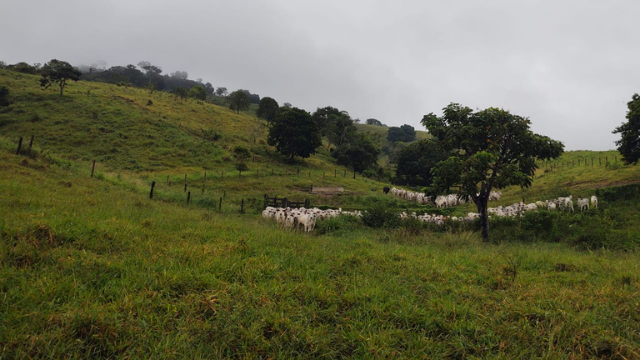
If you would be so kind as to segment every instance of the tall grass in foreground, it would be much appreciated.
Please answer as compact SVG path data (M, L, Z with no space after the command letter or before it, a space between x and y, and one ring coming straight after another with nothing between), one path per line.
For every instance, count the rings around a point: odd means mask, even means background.
M348 358L640 358L639 288L640 260L638 252L579 251L562 243L528 243L481 244L476 233L411 231L407 228L371 230L349 219L324 225L324 234L308 235L281 230L276 224L262 221L257 215L221 214L214 211L148 199L146 195L113 182L81 176L71 167L33 161L0 152L0 189L0 358Z

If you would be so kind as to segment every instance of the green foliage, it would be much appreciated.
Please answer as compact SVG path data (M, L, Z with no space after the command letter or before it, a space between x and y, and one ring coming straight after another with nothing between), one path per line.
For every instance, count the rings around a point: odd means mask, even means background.
M375 205L367 208L363 213L361 218L364 225L374 228L398 228L401 224L401 220L398 212L394 209L389 208L380 203Z
M536 159L554 159L561 155L564 147L562 143L529 131L530 120L501 109L491 108L476 112L467 107L452 103L444 109L444 116L438 117L432 113L424 116L422 123L437 140L440 145L449 155L448 159L441 162L432 170L434 188L441 191L449 190L453 186L460 186L460 194L470 196L476 204L481 217L483 240L488 241L487 205L490 192L495 189L501 189L511 186L530 187L537 167Z
M347 112L338 109L330 106L322 108L318 108L312 115L313 118L322 136L327 136L334 126L335 122L339 120L339 119L350 118Z
M389 127L387 136L387 140L391 142L410 142L416 139L416 134L415 129L411 126L406 124L399 127Z
M237 90L228 95L229 107L230 109L238 113L242 110L248 110L250 106L250 102L249 97L245 91L241 90Z
M361 173L376 166L378 157L380 150L375 142L365 133L360 133L352 136L332 152L332 156L336 159L338 164L351 167L357 172Z
M321 144L321 137L315 122L309 113L304 110L294 107L292 108L281 108L276 115L269 129L268 144L274 146L279 153L292 159L296 156L304 158L308 158L311 154L315 154L316 150Z
M200 100L206 100L207 92L204 86L202 85L196 85L189 90L189 97Z
M33 75L38 74L40 70L38 66L34 66L26 63L27 62L21 62L11 65L6 66L10 70L27 74L31 74Z
M596 194L600 200L611 202L623 200L631 200L640 198L640 184L631 184L623 186L604 188L596 190Z
M181 101L185 99L189 96L189 93L185 88L181 87L176 87L172 92L174 96L174 99L180 99Z
M406 183L414 185L427 186L431 185L433 176L431 170L441 161L446 160L446 154L437 143L431 140L423 140L416 143L412 143L400 150L396 158L394 159L397 165L396 170L396 181L400 183Z
M250 151L246 147L240 146L236 146L233 151L236 157L239 161L244 161L247 159L251 157L251 155Z
M0 107L4 107L9 105L10 103L9 97L10 93L9 89L8 88L4 86L0 86Z
M64 88L66 85L68 80L76 81L80 80L81 75L82 75L80 71L72 66L68 62L53 59L45 64L40 71L41 74L40 85L46 89L47 88L54 84L58 85L60 89L60 96L62 96Z
M260 100L258 108L256 113L257 117L265 120L269 123L271 123L275 117L278 110L279 106L276 100L270 97L265 97Z
M370 125L379 126L383 126L383 125L379 120L372 118L370 118L365 121L365 124Z
M640 95L634 94L631 101L627 102L628 111L626 115L627 121L615 129L612 133L620 133L621 139L616 141L618 151L622 154L623 160L626 164L637 164L640 159Z

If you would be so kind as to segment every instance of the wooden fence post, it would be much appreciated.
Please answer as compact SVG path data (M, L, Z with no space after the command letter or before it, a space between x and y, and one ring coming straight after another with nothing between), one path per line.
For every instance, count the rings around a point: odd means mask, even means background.
M184 186L184 192L188 191L187 190L187 183L185 183Z
M222 197L220 197L219 202L219 211L221 211L222 201Z
M34 135L32 135L30 140L27 152L28 156L32 155L31 154L32 147L34 138Z
M310 199L308 198L305 199L305 205L304 203L305 208L308 208L306 209L310 208Z
M153 197L154 189L155 185L155 181L152 181L151 185L150 196L149 198L152 199Z
M96 160L93 160L92 168L91 173L91 178L95 177L94 176L94 172L95 168Z
M22 135L19 139L18 147L17 148L16 155L19 155L20 153L21 148L23 140L23 139Z
M190 196L191 192L189 191L187 194L187 205L189 205L190 201Z

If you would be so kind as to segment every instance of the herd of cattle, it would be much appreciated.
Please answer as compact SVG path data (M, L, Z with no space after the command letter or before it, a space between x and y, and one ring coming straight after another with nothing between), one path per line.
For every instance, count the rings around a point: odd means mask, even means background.
M282 227L296 230L300 229L308 233L312 232L318 219L324 220L343 215L361 217L363 212L357 210L352 212L332 209L324 210L318 209L267 207L262 213L263 218L277 221ZM532 211L542 208L552 211L557 210L574 212L574 204L572 196L555 199L526 204L522 202L506 206L491 207L487 209L489 216L510 217L522 216L525 212ZM434 204L439 208L455 206L466 203L470 199L453 194L437 197L433 199L423 194L400 189L393 188L389 191L394 195L410 201L416 201L422 204ZM403 212L399 214L401 219L414 218L424 222L431 223L441 226L448 222L471 222L480 217L479 213L469 212L467 216L461 217L426 214L418 215L414 212L410 214ZM577 202L578 207L582 212L590 207L597 208L598 200L596 196L589 198L579 198ZM489 200L499 200L502 192L491 192Z

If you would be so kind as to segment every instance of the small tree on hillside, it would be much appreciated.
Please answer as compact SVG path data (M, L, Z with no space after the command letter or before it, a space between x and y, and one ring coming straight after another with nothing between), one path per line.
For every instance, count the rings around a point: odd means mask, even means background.
M215 90L215 94L219 97L225 97L228 93L228 91L226 87L219 87Z
M351 167L354 171L354 178L356 172L361 173L365 170L375 168L380 150L376 143L365 133L359 133L352 136L334 151L332 152L332 156L336 159L338 164Z
M622 124L613 131L614 134L617 133L621 134L621 139L615 142L618 147L618 151L622 154L622 159L625 164L637 164L640 159L640 95L634 94L631 101L627 103L628 110L626 117L628 121Z
M176 87L173 91L174 99L176 99L177 101L178 97L181 101L187 98L188 96L188 92L185 88L181 87Z
M279 108L279 106L276 100L270 97L265 97L260 100L256 115L260 118L266 120L268 124L273 120Z
M41 70L41 74L40 85L46 89L47 88L54 84L58 85L60 89L60 96L63 96L63 92L68 80L76 81L80 80L82 73L67 62L53 59L44 65Z
M241 90L236 90L230 94L228 98L229 102L229 108L237 112L238 113L242 110L247 110L250 108L250 104L249 97L245 91Z
M192 87L189 91L189 97L194 98L200 100L206 100L207 92L204 86L202 85L197 85Z
M282 107L277 113L270 127L268 139L268 144L276 147L277 151L283 155L290 157L293 160L295 156L299 156L303 158L308 158L311 154L315 154L317 148L322 144L320 134L315 122L309 113L304 110L295 107L287 108Z
M501 109L491 108L476 112L467 107L452 103L444 109L444 116L438 117L432 113L424 116L421 122L437 140L439 144L448 154L448 158L435 165L433 183L436 190L447 191L454 186L460 186L460 194L470 196L476 205L480 215L483 241L489 241L487 206L490 193L493 189L500 189L514 185L527 187L531 185L536 168L536 159L554 159L562 154L564 146L561 142L536 134L529 130L530 120Z
M370 118L366 120L365 123L369 125L382 126L382 124L379 120L372 118Z

